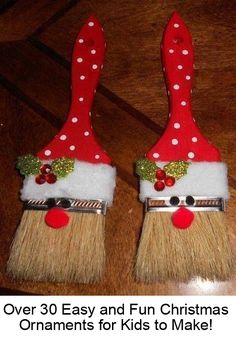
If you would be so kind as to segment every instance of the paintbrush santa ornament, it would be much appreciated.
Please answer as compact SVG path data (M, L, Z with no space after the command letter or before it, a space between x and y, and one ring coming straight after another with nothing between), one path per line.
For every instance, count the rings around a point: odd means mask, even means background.
M223 280L227 279L232 271L232 258L225 220L224 205L229 196L227 180L227 167L222 161L218 149L210 143L201 133L192 115L191 105L190 101L193 76L193 49L191 36L185 24L178 14L174 12L165 30L162 45L162 57L169 99L170 112L167 127L158 142L150 149L145 158L137 162L137 173L140 177L140 200L145 203L145 216L142 233L138 250L135 271L138 280L147 282L172 280L187 281L196 276L212 280L216 279Z
M73 282L88 283L98 281L101 277L103 271L105 258L104 235L105 217L107 206L111 206L115 184L115 169L111 164L111 159L96 141L91 124L91 107L103 62L105 50L105 42L102 28L96 17L90 17L81 30L76 39L73 52L72 63L72 97L70 110L66 121L63 127L50 143L35 156L30 154L18 158L17 167L25 177L21 194L21 198L25 204L24 213L13 242L7 268L8 273L15 278L42 281Z

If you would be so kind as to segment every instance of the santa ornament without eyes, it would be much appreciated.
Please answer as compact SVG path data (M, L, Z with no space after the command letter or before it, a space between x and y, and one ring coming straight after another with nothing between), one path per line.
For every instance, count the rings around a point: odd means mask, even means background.
M225 221L224 206L225 200L229 197L226 166L221 160L219 151L202 135L193 118L190 101L193 75L193 49L191 36L185 24L178 14L174 12L164 32L162 47L163 70L165 75L168 91L170 112L167 126L160 140L150 149L145 158L137 161L137 173L140 177L140 200L145 203L146 212L137 257L135 272L138 280L147 282L172 280L187 281L195 277L223 280L227 279L232 273L232 258Z
M81 30L76 39L73 52L72 63L72 94L70 111L63 127L50 143L36 155L28 155L18 158L17 167L21 174L25 176L23 187L21 191L21 198L25 203L25 210L13 242L7 268L9 274L15 278L43 281L77 282L86 283L98 281L101 277L103 270L105 258L104 239L105 216L107 207L112 205L113 195L115 184L115 168L111 166L111 159L96 141L91 124L91 107L103 62L105 50L105 44L103 30L95 17L90 17Z

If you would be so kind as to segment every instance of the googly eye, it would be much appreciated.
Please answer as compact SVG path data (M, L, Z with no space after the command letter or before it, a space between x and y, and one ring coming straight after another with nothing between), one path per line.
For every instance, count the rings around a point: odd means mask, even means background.
M174 196L170 198L170 201L169 201L172 206L177 206L179 204L180 200L177 196Z
M195 202L194 198L191 196L187 196L186 199L186 204L190 206L193 206Z
M52 208L56 206L56 202L55 200L56 199L50 198L46 201L45 205L46 204L48 208Z
M69 200L67 199L62 199L60 203L63 208L69 208L70 206L71 205Z

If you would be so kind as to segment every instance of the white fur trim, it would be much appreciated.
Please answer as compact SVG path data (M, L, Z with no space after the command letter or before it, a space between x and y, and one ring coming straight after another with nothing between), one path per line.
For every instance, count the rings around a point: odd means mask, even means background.
M75 167L73 172L64 178L58 179L56 183L52 184L45 183L41 185L36 184L34 175L25 177L22 190L21 191L21 200L38 199L46 199L52 197L61 197L79 199L85 199L90 200L99 199L107 201L110 206L113 200L113 194L115 186L116 168L109 165L100 163L101 164L94 164L86 162L75 161Z
M154 189L154 184L148 181L140 181L140 193L139 198L143 203L147 197L170 196L185 196L189 195L196 196L210 196L221 197L225 199L229 198L228 182L227 177L227 167L225 163L217 162L193 162L189 167L186 175L177 181L173 187L166 187L163 191L159 192ZM169 162L160 162L156 164L161 167L161 168Z

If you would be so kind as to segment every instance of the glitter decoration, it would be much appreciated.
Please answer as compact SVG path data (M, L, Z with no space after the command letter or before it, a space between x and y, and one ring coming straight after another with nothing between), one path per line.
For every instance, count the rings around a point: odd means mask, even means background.
M155 163L145 158L145 159L138 160L136 163L136 172L140 177L141 180L145 180L149 181L153 183L155 182L155 174L158 168Z
M59 178L63 178L67 176L69 174L74 171L74 159L70 158L63 157L54 160L51 165L52 169L52 172Z
M174 177L177 180L181 178L188 173L187 172L187 171L190 164L189 162L183 161L179 160L181 161L172 161L166 165L165 164L164 169L167 175L170 176Z
M42 163L39 158L34 156L31 154L26 154L28 155L21 156L17 158L17 162L16 167L19 171L21 175L27 176L31 175L35 175L39 174L40 168L42 164Z

